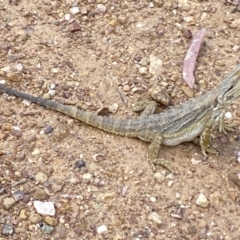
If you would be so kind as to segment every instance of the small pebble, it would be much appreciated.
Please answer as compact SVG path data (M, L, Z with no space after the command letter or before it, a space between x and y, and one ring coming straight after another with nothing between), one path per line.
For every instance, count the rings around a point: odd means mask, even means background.
M104 225L102 225L98 227L97 230L98 235L99 234L106 233L108 230L106 226Z
M129 92L130 90L130 86L128 85L124 85L123 89L125 92Z
M25 195L23 191L18 190L18 191L13 192L13 198L16 200L14 201L19 201L23 199L24 195Z
M240 50L240 45L234 45L232 49L234 52L238 52L239 48Z
M148 219L151 220L156 223L160 225L162 224L162 220L160 216L157 212L152 212L148 215Z
M78 7L72 7L70 10L70 12L73 16L74 15L80 12L80 11Z
M42 223L41 225L40 223L40 227L43 233L44 232L45 234L49 234L49 235L53 233L54 229L53 227L44 223Z
M146 75L148 72L146 67L140 67L139 69L139 73L142 75Z
M30 213L29 217L28 218L29 221L34 224L40 223L42 220L42 216L36 213Z
M205 195L201 193L200 193L196 201L196 204L201 207L205 208L208 207L209 203L209 202Z
M4 224L2 228L2 233L4 236L8 236L13 235L14 231L14 226L10 224Z
M158 183L162 183L165 179L165 176L160 173L161 172L158 172L154 173L154 178L156 179Z
M35 176L35 180L38 182L43 183L47 181L48 179L47 175L46 174L42 172L38 172Z
M53 127L49 125L45 127L44 132L46 134L48 134L52 133L53 129Z
M82 176L82 178L86 180L90 180L92 178L92 174L88 173L84 173Z
M80 161L75 162L75 168L81 169L82 168L86 166L86 163L82 160L78 160Z
M11 208L17 203L15 199L11 197L7 198L5 198L3 199L3 203L2 204L3 208L7 210Z

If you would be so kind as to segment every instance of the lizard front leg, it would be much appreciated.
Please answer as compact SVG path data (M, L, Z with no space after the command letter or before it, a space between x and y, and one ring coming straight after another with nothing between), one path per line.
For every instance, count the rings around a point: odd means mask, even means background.
M157 106L157 102L153 101L150 101L146 99L145 100L137 101L136 103L132 104L132 107L133 111L139 112L137 111L142 111L140 117L141 118L143 118L152 114L153 114Z
M154 171L155 170L155 166L154 165L159 165L163 166L169 170L171 172L173 172L173 170L168 160L162 158L158 158L158 154L160 146L163 140L163 138L161 134L157 134L154 139L149 146L147 155L148 159L148 160L153 166Z

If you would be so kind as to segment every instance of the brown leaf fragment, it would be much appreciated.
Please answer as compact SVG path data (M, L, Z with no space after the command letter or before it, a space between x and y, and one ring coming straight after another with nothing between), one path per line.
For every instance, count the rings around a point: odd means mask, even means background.
M206 29L204 28L202 28L194 35L190 46L184 59L183 64L183 80L188 84L190 88L193 88L195 84L195 78L193 73L194 73L196 61L203 39Z

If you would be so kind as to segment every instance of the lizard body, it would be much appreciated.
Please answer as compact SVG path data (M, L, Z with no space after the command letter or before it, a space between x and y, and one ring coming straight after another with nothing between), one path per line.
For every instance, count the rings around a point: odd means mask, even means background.
M177 106L168 109L158 114L146 115L146 114L139 118L122 120L100 116L90 112L79 110L74 107L61 104L54 101L30 95L10 88L0 84L0 89L9 94L58 111L81 121L85 123L111 133L128 137L138 138L151 143L148 152L148 160L153 164L159 164L171 170L169 163L165 160L157 157L159 148L161 144L169 146L177 145L184 142L193 140L195 137L200 136L200 143L203 154L206 156L206 152L216 153L216 151L210 147L210 135L214 126L218 123L220 131L224 131L228 128L224 124L223 118L226 110L233 101L240 97L240 65L238 65L218 86L205 94L191 99Z

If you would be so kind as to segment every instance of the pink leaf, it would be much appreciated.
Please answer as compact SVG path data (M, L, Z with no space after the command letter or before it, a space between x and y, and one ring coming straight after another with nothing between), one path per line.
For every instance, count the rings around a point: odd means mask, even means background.
M196 61L201 45L205 32L206 31L204 27L203 29L201 29L194 35L190 46L184 59L183 64L183 77L184 81L188 84L190 88L193 88L195 84L195 78L193 73L194 73Z

